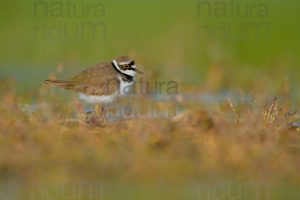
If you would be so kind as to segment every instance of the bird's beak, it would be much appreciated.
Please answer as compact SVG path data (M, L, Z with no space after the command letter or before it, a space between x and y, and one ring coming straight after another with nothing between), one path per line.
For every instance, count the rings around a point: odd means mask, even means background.
M135 69L136 72L140 74L143 74L143 72L137 69Z

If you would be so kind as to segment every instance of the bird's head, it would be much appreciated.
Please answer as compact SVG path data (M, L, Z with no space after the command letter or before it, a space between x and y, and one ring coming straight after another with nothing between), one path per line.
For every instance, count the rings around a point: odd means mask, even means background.
M115 69L121 73L124 74L134 77L137 74L135 73L143 74L143 72L137 69L136 65L133 59L130 58L126 56L121 56L119 57L118 57L112 61L112 64Z

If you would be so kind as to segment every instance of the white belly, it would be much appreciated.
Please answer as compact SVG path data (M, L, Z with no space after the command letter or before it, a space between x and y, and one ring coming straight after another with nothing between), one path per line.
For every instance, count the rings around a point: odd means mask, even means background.
M129 94L132 89L133 85L134 85L134 81L130 82L123 81L121 77L119 75L118 77L120 81L120 86L119 91L114 93L111 95L105 95L101 96L93 95L88 95L83 93L79 93L79 99L91 104L98 104L96 103L102 104L109 103L113 102L115 98L119 95L125 95Z
M95 96L97 95L88 95L81 93L79 93L79 98L84 101L91 104L98 104L96 103L102 104L109 103L113 102L113 101L117 95L117 92L116 92L111 95Z

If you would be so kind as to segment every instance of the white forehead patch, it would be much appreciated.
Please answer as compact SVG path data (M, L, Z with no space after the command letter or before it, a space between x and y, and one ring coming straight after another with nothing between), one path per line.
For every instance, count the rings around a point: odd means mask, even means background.
M130 64L131 61L127 62L120 62L119 64L121 65Z

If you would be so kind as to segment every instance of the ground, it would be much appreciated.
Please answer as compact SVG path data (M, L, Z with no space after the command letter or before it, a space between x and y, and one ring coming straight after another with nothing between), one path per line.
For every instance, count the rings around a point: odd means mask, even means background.
M256 102L252 105L241 104L236 106L229 97L210 108L200 104L190 105L181 98L177 99L181 107L180 113L173 117L152 119L125 119L116 121L86 123L80 120L80 110L76 109L76 99L67 104L54 98L38 98L36 108L29 112L24 103L24 98L8 91L3 96L0 103L1 116L0 125L1 129L0 140L0 171L1 177L0 194L12 197L11 199L136 199L280 199L299 199L299 191L300 177L298 172L300 165L300 136L297 120L298 115L276 96L265 102ZM4 189L10 184L9 190ZM145 102L149 101L143 96Z

